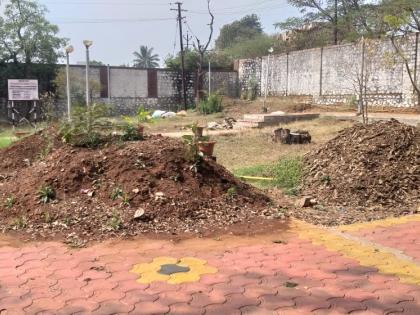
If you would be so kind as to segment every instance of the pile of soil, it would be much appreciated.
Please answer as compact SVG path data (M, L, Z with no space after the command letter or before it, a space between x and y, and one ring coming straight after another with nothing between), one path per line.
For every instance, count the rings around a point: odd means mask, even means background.
M203 160L196 172L187 156L187 148L180 140L157 136L149 136L144 141L123 142L116 140L110 141L98 149L78 148L63 144L53 130L47 130L29 137L0 152L0 196L1 200L0 227L3 231L16 230L27 233L34 238L64 238L69 242L78 246L87 241L104 239L117 236L129 236L150 232L176 235L182 233L198 233L205 234L210 231L223 230L228 226L245 223L260 219L279 218L278 210L269 198L254 188L238 180L224 168L210 159ZM52 188L55 197L47 203L43 203L39 192L42 187Z
M316 207L299 212L296 216L318 223L330 225L363 221L417 212L420 200L420 132L419 128L403 124L395 120L384 122L377 122L367 125L358 124L350 128L344 130L335 138L323 145L317 150L306 155L304 160L303 193L315 197L320 204Z

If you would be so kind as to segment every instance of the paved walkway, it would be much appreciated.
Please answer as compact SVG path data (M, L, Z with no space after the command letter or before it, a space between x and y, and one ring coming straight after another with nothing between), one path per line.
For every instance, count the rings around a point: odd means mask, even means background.
M7 240L0 241L0 314L228 314L420 314L420 242L417 237L420 229L420 215L330 229L318 228L299 221L292 221L288 231L253 238L241 237L224 237L216 239L196 239L176 243L154 240L114 241L79 250L70 249L58 243L37 243L17 248L9 245Z

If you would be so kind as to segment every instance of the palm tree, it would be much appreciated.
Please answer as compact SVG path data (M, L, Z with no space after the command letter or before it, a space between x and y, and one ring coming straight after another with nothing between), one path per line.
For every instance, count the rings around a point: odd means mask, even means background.
M141 45L143 46L140 46L140 52L135 51L134 53L133 53L136 58L134 60L134 66L140 68L155 68L159 66L159 57L157 54L153 54L153 48L149 48L146 46Z

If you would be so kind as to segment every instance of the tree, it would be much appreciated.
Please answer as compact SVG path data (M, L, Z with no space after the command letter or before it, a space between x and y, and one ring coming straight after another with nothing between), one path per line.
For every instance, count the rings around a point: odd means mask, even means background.
M138 68L156 68L159 66L159 62L160 60L158 55L157 54L153 54L153 48L149 48L146 46L141 45L143 46L140 46L140 50L138 53L137 51L133 53L135 57L134 62L134 66Z
M303 16L290 18L282 22L274 24L279 29L294 32L298 30L301 36L305 35L309 38L313 36L329 34L329 38L326 38L327 42L323 43L324 45L331 44L337 44L341 41L354 41L362 36L367 37L378 37L384 34L383 21L380 15L381 4L376 4L368 0L287 0L290 4L300 9ZM311 32L314 28L322 31L318 33L316 32Z
M47 10L45 7L32 0L12 0L6 5L4 13L4 18L0 18L0 61L5 63L12 62L16 64L20 63L24 63L28 65L32 63L56 63L61 54L60 49L66 44L66 40L58 37L57 36L59 30L57 26L49 23L45 17Z
M89 64L93 66L106 66L103 62L95 60L91 60L90 62L89 60Z
M214 31L214 15L211 10L210 5L210 0L207 0L207 9L210 17L210 21L208 25L209 27L209 34L206 42L202 43L202 41L195 35L195 41L192 45L198 54L197 69L197 74L195 92L196 90L196 105L198 105L203 96L202 86L204 73L203 69L203 65L206 53L208 49L212 39Z
M388 29L388 36L393 46L395 55L401 59L407 72L414 91L417 96L417 104L420 108L420 84L417 77L416 65L416 60L417 56L413 56L413 54L407 53L405 48L409 45L414 31L418 40L420 29L420 7L417 0L386 0L385 3L386 7L385 8L384 21L386 22Z
M55 75L56 69L54 65L62 55L61 52L67 41L57 36L59 30L57 26L50 23L46 20L45 16L47 9L33 0L11 0L5 5L4 15L0 19L0 81L1 83L0 90L5 91L8 78L39 78L41 90L48 90L51 88L50 83Z
M231 47L235 44L244 40L248 40L254 38L263 34L263 30L258 16L256 14L252 14L246 16L239 20L229 24L224 25L221 29L219 37L216 40L216 49L223 49Z
M69 72L70 86L70 95L73 103L77 106L86 105L86 91L85 78L75 71L71 67ZM67 95L67 89L66 70L63 66L57 72L57 74L53 82L55 87L56 92L56 96L62 99L65 99ZM89 86L90 90L89 93L92 98L99 95L101 89L101 85L99 81L95 79L89 78Z

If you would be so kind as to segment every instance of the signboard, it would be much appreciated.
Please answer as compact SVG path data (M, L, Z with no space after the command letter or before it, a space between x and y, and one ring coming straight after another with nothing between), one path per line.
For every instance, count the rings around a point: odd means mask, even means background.
M8 79L8 91L9 101L30 101L39 100L38 91L38 80L22 80Z

